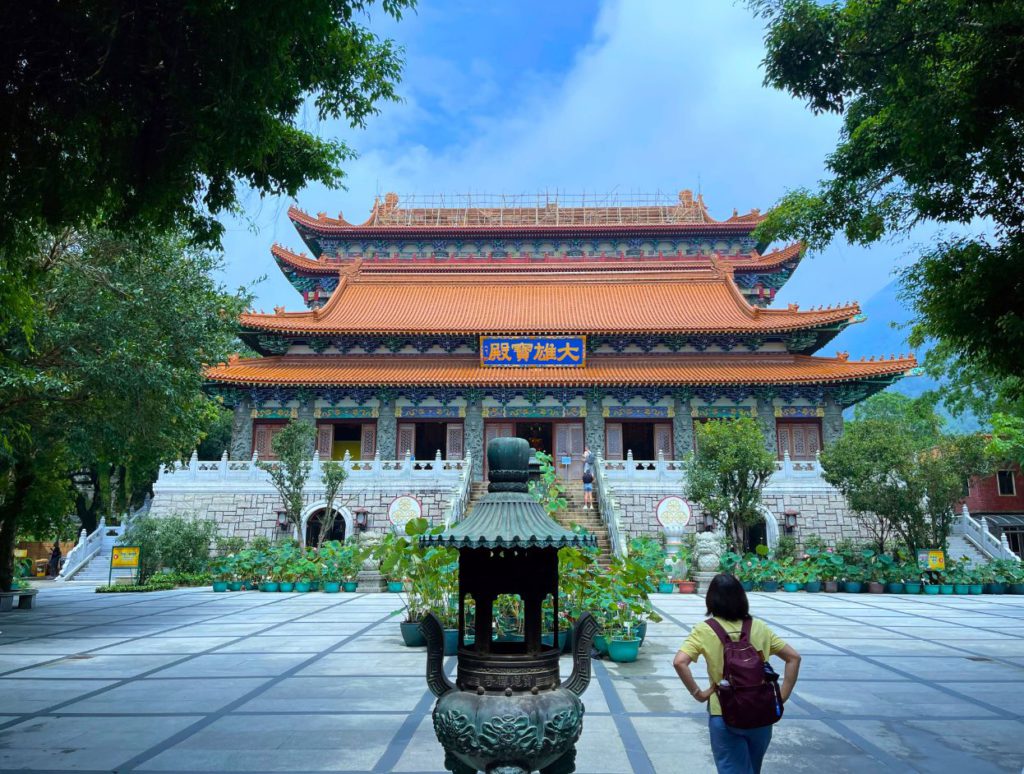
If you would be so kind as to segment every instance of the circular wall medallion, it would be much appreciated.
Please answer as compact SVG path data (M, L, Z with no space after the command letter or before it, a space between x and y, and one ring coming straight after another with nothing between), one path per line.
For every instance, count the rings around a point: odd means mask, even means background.
M422 505L418 499L409 495L404 495L395 498L388 507L387 516L389 520L396 528L400 532L404 533L405 527L408 522L414 519L419 518L422 514Z
M686 500L678 496L669 496L662 499L656 506L656 519L662 527L676 526L678 527L687 525L691 518L691 509Z

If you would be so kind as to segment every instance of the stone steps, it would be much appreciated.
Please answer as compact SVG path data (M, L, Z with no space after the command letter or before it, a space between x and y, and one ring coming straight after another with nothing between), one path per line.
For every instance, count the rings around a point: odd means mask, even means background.
M564 527L571 530L573 524L579 525L595 536L599 552L598 563L603 567L610 565L612 553L610 537L602 520L595 500L590 510L585 508L581 482L573 482L565 485L565 494L569 509L559 514L557 521ZM474 482L471 489L470 501L467 505L466 518L471 514L475 503L487 494L487 483Z

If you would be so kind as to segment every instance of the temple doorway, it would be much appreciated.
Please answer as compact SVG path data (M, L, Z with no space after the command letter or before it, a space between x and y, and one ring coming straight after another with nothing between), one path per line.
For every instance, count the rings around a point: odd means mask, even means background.
M322 420L317 423L317 448L321 460L343 460L347 451L351 460L373 459L376 448L376 422L351 422Z
M666 460L674 458L672 424L667 422L637 421L629 422L607 422L605 427L606 431L606 441L605 446L606 458L610 460L622 460L631 451L635 460L656 460L659 450Z
M326 514L326 507L311 515L306 522L305 541L307 546L316 546L319 540ZM344 541L346 536L346 524L342 513L335 508L335 518L329 533L324 537L325 542L331 540Z
M413 459L428 462L434 459L439 450L444 460L459 460L464 458L463 422L441 421L403 422L397 425L397 452L400 459L404 459L407 455L411 455Z

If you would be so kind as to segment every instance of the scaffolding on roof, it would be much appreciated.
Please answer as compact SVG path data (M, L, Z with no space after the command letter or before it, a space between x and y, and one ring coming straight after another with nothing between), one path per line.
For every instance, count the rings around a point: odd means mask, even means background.
M653 194L566 194L557 190L528 194L436 194L401 196L392 192L376 200L368 226L551 226L598 225L657 225L687 223L715 223L708 214L701 195L688 190L681 190L674 199L660 191Z

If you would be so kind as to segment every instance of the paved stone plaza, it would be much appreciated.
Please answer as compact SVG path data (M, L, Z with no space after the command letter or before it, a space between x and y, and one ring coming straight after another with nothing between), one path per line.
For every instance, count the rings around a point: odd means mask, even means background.
M182 590L140 595L99 595L82 587L43 590L35 610L0 614L0 770L74 771L249 772L261 771L440 772L443 758L429 722L433 698L424 687L424 651L402 648L395 619L396 597L384 594L259 594ZM905 597L780 594L752 596L753 609L804 655L801 680L766 759L765 772L1020 772L1024 761L1024 597ZM578 757L579 772L713 772L703 711L679 685L669 662L690 625L701 619L702 599L675 595L654 600L666 622L651 628L640 660L630 666L599 662L585 700L587 714Z

